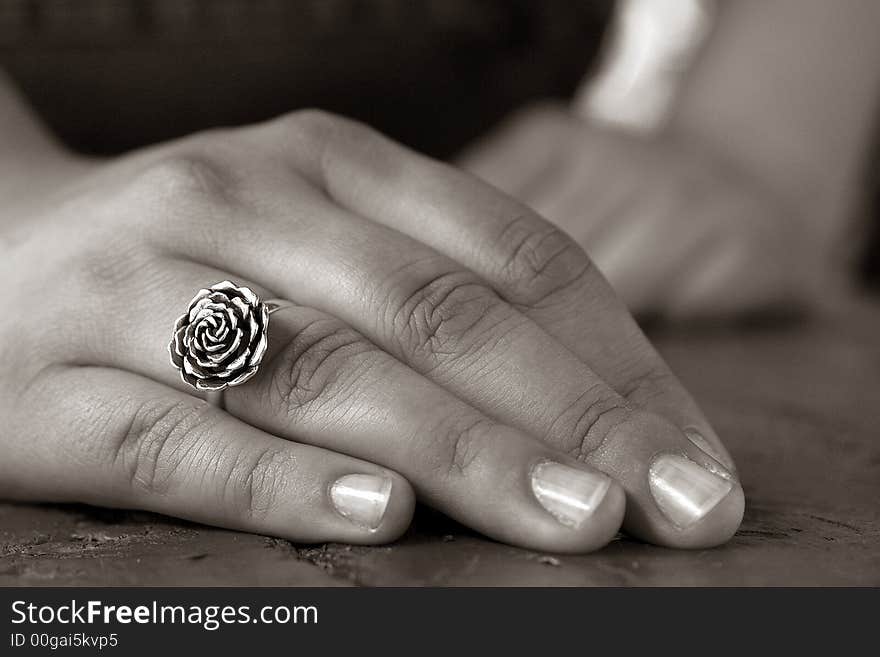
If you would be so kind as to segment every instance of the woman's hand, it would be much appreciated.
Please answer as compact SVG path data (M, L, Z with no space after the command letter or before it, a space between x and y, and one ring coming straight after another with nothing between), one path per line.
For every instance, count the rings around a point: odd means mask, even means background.
M724 160L668 137L657 139L631 136L591 126L560 107L544 106L524 111L466 155L462 166L532 207L570 234L581 244L631 310L637 314L659 314L672 319L717 318L794 305L816 304L823 286L836 285L830 262L830 248L820 249L818 240L774 190Z
M387 542L402 534L409 522L415 496L487 536L536 549L575 553L598 548L613 537L621 524L634 536L668 546L701 547L725 542L739 526L744 500L728 455L708 423L576 244L533 212L466 174L408 151L361 125L310 110L244 129L209 132L110 162L76 168L65 181L3 211L0 397L0 497L146 509L207 523L305 541ZM268 352L256 377L225 392L225 412L208 404L178 378L166 351L175 321L198 290L224 280L248 286L264 299L283 298L295 303L271 315Z

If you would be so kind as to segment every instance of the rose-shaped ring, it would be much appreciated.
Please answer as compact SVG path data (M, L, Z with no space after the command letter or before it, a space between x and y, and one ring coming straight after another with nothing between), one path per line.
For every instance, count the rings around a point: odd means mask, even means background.
M209 398L219 405L219 394L227 388L243 384L256 374L266 350L269 315L286 303L273 301L263 302L250 288L237 286L228 280L199 291L190 303L187 312L177 320L169 347L172 364L177 368L183 381L200 391L212 393Z

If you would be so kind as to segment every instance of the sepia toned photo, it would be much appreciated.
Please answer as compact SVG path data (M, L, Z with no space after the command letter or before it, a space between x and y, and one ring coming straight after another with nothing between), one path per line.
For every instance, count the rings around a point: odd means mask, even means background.
M3 648L134 650L125 628L191 625L214 639L236 623L251 633L333 621L319 600L281 591L260 604L255 588L466 587L877 587L880 583L880 114L880 2L808 0L0 0L0 586L10 588ZM205 588L204 599L239 599L210 587L247 587L229 617L155 595L141 604L73 589L55 608L44 587L120 587L119 597L147 587ZM69 617L79 626L53 634L47 625Z

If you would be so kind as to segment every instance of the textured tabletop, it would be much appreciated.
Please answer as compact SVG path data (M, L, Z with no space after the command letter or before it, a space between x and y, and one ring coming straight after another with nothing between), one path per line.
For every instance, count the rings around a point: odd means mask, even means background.
M277 539L206 528L150 515L88 508L0 504L0 585L576 585L880 585L880 307L860 305L841 310L826 320L714 331L679 331L656 337L662 351L707 412L738 462L748 502L743 528L727 546L708 551L673 551L620 538L598 553L578 557L545 555L490 542L428 511L420 511L408 536L390 547L368 548L341 545L299 546Z

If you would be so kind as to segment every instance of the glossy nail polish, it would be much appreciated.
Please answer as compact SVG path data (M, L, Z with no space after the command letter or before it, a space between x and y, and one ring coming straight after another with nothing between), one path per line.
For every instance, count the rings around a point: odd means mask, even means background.
M649 471L649 483L651 492L660 510L672 523L680 528L687 528L703 518L730 492L733 486L732 482L713 473L694 462L682 456L673 454L662 454L653 461Z
M333 483L330 490L331 499L338 512L355 524L367 529L374 530L380 526L385 513L390 496L393 481L386 477L363 474L350 474L342 477Z
M576 529L598 508L605 496L610 485L610 479L603 474L586 471L551 461L543 461L535 466L531 473L531 487L536 498L541 505L562 524Z

